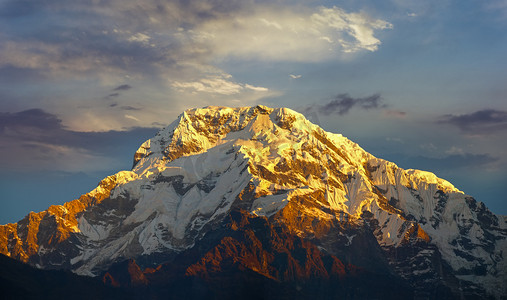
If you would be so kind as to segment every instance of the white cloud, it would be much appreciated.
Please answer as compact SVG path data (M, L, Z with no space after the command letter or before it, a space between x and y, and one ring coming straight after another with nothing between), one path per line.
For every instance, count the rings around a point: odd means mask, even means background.
M268 92L269 90L268 88L262 87L253 86L248 84L245 84L244 86L245 88L253 91L262 92Z
M172 83L172 86L182 92L186 90L190 90L192 92L199 92L212 93L226 95L231 95L240 93L243 88L240 84L229 81L225 78L218 76L213 78L203 78L198 81L188 82L182 82L176 81Z
M125 114L125 118L126 118L139 122L141 121L137 118L131 115Z
M263 18L260 18L260 21L264 23L264 25L268 26L269 27L273 27L279 30L282 30L282 26L276 22L269 21Z
M348 13L337 7L328 8L322 7L315 10L294 11L289 8L280 8L276 10L270 10L259 8L248 15L238 15L234 18L214 19L203 23L187 32L191 37L192 43L211 50L214 56L223 57L234 57L251 59L291 61L321 61L336 58L339 53L349 53L363 50L376 51L381 43L374 35L375 31L392 28L391 24L385 21L371 18L363 13Z
M219 75L211 76L195 81L186 82L174 81L171 86L181 92L187 92L189 91L194 93L199 92L215 94L228 95L236 95L248 90L259 92L266 92L270 90L264 87L258 87L247 84L242 84L234 82L230 80L232 76L228 74L223 74Z
M321 31L326 31L337 37L344 52L355 52L361 50L376 51L381 42L376 38L374 36L374 30L392 28L392 24L382 20L375 20L364 14L360 13L347 13L343 10L337 7L329 8L322 7L318 13L312 14L311 18L314 23L317 24ZM337 30L333 33L330 28ZM347 39L347 35L353 38L351 39Z
M145 34L141 33L136 33L128 38L128 41L131 42L138 42L146 44L147 43L150 41L151 37Z

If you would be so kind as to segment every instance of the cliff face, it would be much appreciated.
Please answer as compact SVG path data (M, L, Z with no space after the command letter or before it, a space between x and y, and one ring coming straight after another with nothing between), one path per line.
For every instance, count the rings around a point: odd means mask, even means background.
M458 190L448 182L428 172L398 168L395 164L375 157L341 135L326 132L294 111L260 106L245 108L223 108L213 107L186 111L174 122L140 147L134 157L134 168L104 179L96 190L62 206L53 206L41 213L32 213L16 224L0 225L0 253L45 268L65 268L81 274L100 275L115 263L134 258L142 267L155 266L202 247L204 242L209 249L199 252L200 260L188 262L182 275L209 280L220 270L237 268L276 282L296 281L311 278L339 278L357 270L389 274L411 284L416 293L427 295L431 286L459 295L506 295L507 263L503 253L507 250L507 226L504 217L495 216L482 204ZM151 275L141 272L149 283Z
M414 293L411 287L395 274L391 273L386 260L379 256L379 252L370 252L370 256L374 256L381 261L376 269L359 267L342 261L311 242L291 234L286 226L282 224L275 225L266 218L252 215L245 211L233 210L213 233L209 233L191 249L184 251L170 261L153 268L146 268L142 273L137 263L132 260L114 265L102 278L106 284L122 287L134 287L147 290L147 298L165 294L168 283L172 285L169 289L171 295L177 294L186 289L188 298L209 298L232 299L236 298L259 299L307 299L312 296L321 299L348 298L346 299L367 298L387 299L398 298L413 298ZM437 296L450 296L449 290L438 291Z

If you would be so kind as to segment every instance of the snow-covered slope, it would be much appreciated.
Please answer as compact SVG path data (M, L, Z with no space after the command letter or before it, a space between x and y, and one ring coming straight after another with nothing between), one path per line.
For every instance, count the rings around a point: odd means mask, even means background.
M313 241L326 251L334 253L359 242L360 236L344 227L367 228L374 236L395 270L404 278L429 283L444 279L442 268L448 268L458 283L453 288L458 291L465 282L474 289L484 289L497 296L507 293L503 285L507 279L507 227L505 218L492 214L485 206L457 189L450 183L428 172L398 168L395 164L372 156L356 144L339 134L328 133L305 119L303 115L286 108L276 109L259 106L240 108L210 107L185 111L178 119L142 145L135 154L133 169L105 178L96 190L62 206L53 206L42 213L32 213L16 224L0 226L0 252L43 268L68 268L79 274L97 275L116 261L140 257L155 257L161 261L192 246L219 224L230 211L240 209L288 227L296 235ZM397 255L408 246L412 251L410 256ZM436 257L441 258L443 266L435 263Z

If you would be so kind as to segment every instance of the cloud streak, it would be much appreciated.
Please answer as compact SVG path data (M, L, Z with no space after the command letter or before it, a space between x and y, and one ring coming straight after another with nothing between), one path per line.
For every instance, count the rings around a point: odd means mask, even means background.
M307 108L307 111L315 110L320 113L324 115L328 115L335 114L344 115L348 113L352 108L356 107L365 110L377 109L381 109L387 107L387 105L383 103L383 99L380 94L374 94L370 96L362 98L356 98L352 97L348 94L339 94L334 99L327 103L322 105L316 105L312 107Z
M196 81L190 82L186 82L174 81L171 86L175 88L181 92L189 91L192 93L205 93L227 95L235 95L239 94L244 91L267 92L270 90L264 87L259 87L247 84L237 83L231 80L232 75L226 74L216 76L212 76Z
M113 91L124 91L129 90L133 87L127 84L122 84L124 85L121 85L113 89Z
M126 161L121 161L116 157L123 157L127 149L131 149L132 153L128 153L129 157L142 141L153 136L158 128L133 128L122 131L90 132L80 132L67 129L58 117L41 109L31 109L15 113L0 113L0 163L4 170L37 170L46 169L67 171L86 170L99 170L105 166L108 168L122 166Z
M49 114L40 109L31 109L15 113L8 113L0 112L0 133L2 136L7 135L7 136L16 134L16 132L25 132L25 129L31 128L37 131L50 131L63 129L62 122L55 115Z
M487 109L485 110L480 110L472 113L456 115L450 114L444 115L440 117L438 122L441 124L447 124L455 126L467 133L484 133L484 134L496 132L502 130L507 130L507 111L491 109Z

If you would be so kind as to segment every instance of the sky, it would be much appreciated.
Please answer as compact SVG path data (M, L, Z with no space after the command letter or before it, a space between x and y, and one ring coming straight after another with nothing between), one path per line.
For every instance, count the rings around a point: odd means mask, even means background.
M134 153L140 144L175 119L184 109L214 105L238 107L261 104L273 107L288 107L300 112L328 131L343 134L374 155L394 162L403 168L415 168L433 172L488 206L492 212L507 215L507 37L507 1L399 0L287 1L223 0L185 1L142 0L0 0L0 224L19 221L30 211L40 211L77 198L93 189L101 179L118 171L131 169Z

